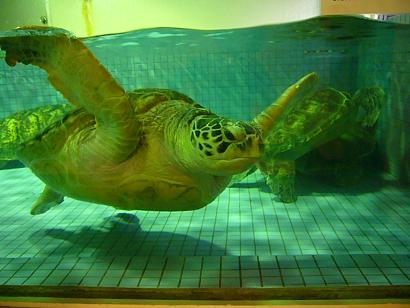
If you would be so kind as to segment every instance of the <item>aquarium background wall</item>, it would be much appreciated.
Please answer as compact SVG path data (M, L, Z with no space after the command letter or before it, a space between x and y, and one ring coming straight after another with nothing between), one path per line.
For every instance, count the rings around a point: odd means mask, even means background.
M49 26L61 27L70 30L80 37L122 32L139 29L158 27L166 27L204 29L216 29L239 28L300 20L320 15L320 0L290 0L286 1L274 0L259 0L256 5L253 1L245 0L226 0L222 1L216 0L199 1L181 0L153 0L149 1L139 0L74 0L67 2L56 0L2 0L0 4L0 29L4 30L23 25L41 25L46 22Z

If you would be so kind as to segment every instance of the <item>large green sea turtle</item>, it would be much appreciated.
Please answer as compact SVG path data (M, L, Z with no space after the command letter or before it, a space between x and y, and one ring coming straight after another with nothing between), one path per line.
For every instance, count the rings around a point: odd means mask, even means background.
M171 90L150 89L125 92L81 41L63 29L30 27L2 33L0 37L0 47L6 51L5 61L12 67L19 62L38 66L46 71L50 82L73 105L65 110L56 109L62 117L50 124L45 109L32 110L6 118L1 125L9 131L0 140L0 153L7 153L1 160L18 158L47 185L42 194L32 207L32 214L39 214L62 202L64 196L111 206L127 210L141 209L148 210L191 210L203 207L215 199L229 183L232 175L244 171L254 164L261 155L262 139L270 130L289 102L296 102L309 93L318 80L317 75L312 72L290 87L276 101L250 122L232 121L214 114L192 101L189 97ZM31 115L38 118L44 129L33 129L24 124L9 125L19 119L26 119Z
M349 94L330 88L322 88L312 92L312 96L307 96L295 104L290 105L277 122L272 131L265 139L265 149L262 156L257 165L266 178L266 183L274 194L278 196L281 201L287 203L295 202L297 198L294 185L296 168L295 161L307 153L319 148L323 155L330 154L339 157L342 163L338 165L329 162L325 165L318 155L308 157L303 161L304 173L317 174L330 173L342 175L340 168L347 167L346 161L356 162L373 151L375 142L374 133L374 127L379 115L384 99L384 91L378 87L359 89L352 98ZM343 146L343 150L339 146L339 151L331 146L337 142ZM234 181L240 180L242 176L238 175ZM360 175L360 168L357 168L357 175ZM350 174L350 179L355 178L354 174ZM248 174L256 169L252 168Z

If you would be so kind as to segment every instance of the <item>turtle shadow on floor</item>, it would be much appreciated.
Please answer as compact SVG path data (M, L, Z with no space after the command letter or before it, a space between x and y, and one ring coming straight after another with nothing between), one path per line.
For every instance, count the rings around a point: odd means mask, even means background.
M207 241L198 239L188 235L169 232L146 231L142 230L138 217L134 214L130 213L118 213L115 215L104 218L102 223L92 226L83 226L73 229L74 227L42 229L30 235L30 240L39 250L42 255L65 256L72 256L74 255L84 257L107 258L122 256L130 257L137 256L186 256L203 255L229 255L229 251L223 247L219 246Z
M24 164L17 160L0 160L0 170L7 169L12 169L23 168L25 167Z
M306 176L301 174L297 174L295 180L295 189L298 196L308 196L316 193L329 194L338 194L357 195L374 192L378 191L387 186L395 186L400 187L399 183L392 179L388 179L383 172L376 170L368 170L365 176L356 183L348 186L341 186L331 183L325 179L319 179ZM271 190L265 182L264 176L260 173L254 181L246 180L232 185L231 188L258 189L265 193L271 193Z
M351 195L355 195L374 192L378 191L388 184L386 180L383 179L381 174L373 173L375 174L368 175L359 180L358 182L353 184L342 186L336 184L329 181L325 179L319 179L306 176L302 175L298 175L295 185L297 190L300 195L310 195L313 193L341 193Z

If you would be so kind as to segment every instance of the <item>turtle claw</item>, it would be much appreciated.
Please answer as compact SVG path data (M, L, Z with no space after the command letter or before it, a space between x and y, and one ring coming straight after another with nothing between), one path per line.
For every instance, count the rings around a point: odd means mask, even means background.
M64 197L60 194L54 191L50 188L46 186L43 191L39 198L38 198L32 206L30 213L32 215L38 215L42 214L46 212L50 209L60 204L64 201Z

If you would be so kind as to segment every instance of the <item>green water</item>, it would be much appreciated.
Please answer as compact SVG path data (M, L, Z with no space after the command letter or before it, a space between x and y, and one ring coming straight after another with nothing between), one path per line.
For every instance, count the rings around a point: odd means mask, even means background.
M336 187L330 183L296 177L297 202L290 205L282 204L268 189L261 174L257 172L235 187L226 189L219 198L203 209L187 212L117 211L112 208L67 198L63 204L36 218L29 215L30 207L42 189L40 181L26 168L0 170L0 209L3 214L0 223L0 282L1 286L14 285L128 287L200 287L283 287L306 286L409 285L410 209L409 179L410 135L409 107L410 55L410 26L343 16L317 18L301 22L244 29L204 31L166 28L150 29L85 39L86 43L98 58L127 90L145 87L171 88L185 93L216 113L230 118L248 120L253 118L288 86L307 73L314 71L320 76L322 84L352 93L360 88L377 85L385 91L387 100L378 121L376 157L382 164L377 170L365 171L363 181L352 187ZM20 65L12 69L1 62L0 67L0 118L27 108L65 101L48 83L45 74L36 68ZM397 186L397 179L406 186Z

